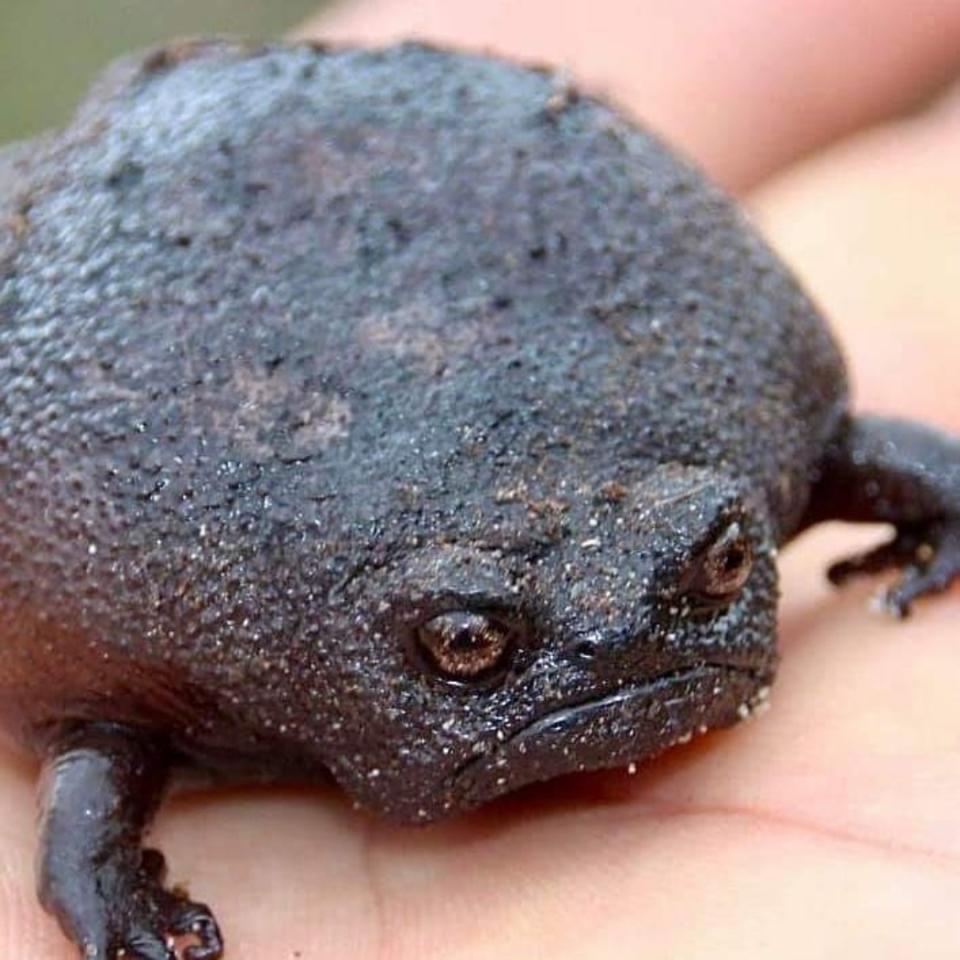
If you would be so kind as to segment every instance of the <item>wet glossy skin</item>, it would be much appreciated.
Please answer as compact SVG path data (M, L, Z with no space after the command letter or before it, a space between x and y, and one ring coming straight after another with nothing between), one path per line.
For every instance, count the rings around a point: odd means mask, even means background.
M776 548L805 525L830 517L891 520L903 531L892 565L920 560L893 605L943 585L958 572L960 455L956 442L908 425L848 417L842 362L817 312L731 204L648 135L543 73L412 46L383 53L283 49L254 54L217 46L184 48L117 71L60 139L0 161L0 477L0 709L7 729L49 757L41 894L74 940L106 957L122 945L152 957L163 934L200 926L198 960L219 955L219 937L206 909L162 893L158 859L142 862L138 839L173 768L197 766L238 776L309 779L330 773L363 805L399 820L424 821L473 807L522 784L572 770L637 762L705 728L734 722L762 698L775 668ZM81 829L78 810L103 810Z

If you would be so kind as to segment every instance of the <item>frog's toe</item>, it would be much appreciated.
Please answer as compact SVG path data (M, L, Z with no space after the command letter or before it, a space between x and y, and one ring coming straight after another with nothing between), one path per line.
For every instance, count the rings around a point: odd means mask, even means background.
M111 953L93 954L112 960L116 955L135 960L219 960L223 954L223 943L219 928L209 908L164 891L159 890L154 893L153 902L142 903L143 910L128 919L127 930L113 941L120 945ZM195 941L186 945L181 942L187 938Z
M143 931L132 931L120 936L107 934L80 938L78 942L82 959L87 960L112 960L122 957L126 960L178 960L175 949L163 938L143 929Z
M180 900L170 921L170 932L179 937L193 937L197 942L186 947L183 952L183 960L219 960L223 954L223 942L219 927L210 909L205 905L184 900Z
M160 851L148 849L142 853L141 872L146 884L136 899L142 906L139 928L135 923L136 932L127 938L124 955L150 960L219 960L223 953L223 941L218 925L209 907L204 904L192 902L180 893L169 891L163 887L167 872L165 859ZM193 941L177 950L172 943L188 938Z
M145 857L143 873L148 876L147 882L122 894L116 890L113 895L114 902L105 906L111 918L104 924L105 931L78 938L83 957L99 960L115 960L120 957L130 960L219 960L223 954L223 943L219 928L209 908L205 905L191 902L181 895L167 891L158 882L163 870L161 856Z
M960 523L955 523L941 532L935 543L924 544L919 554L919 559L907 567L902 578L887 591L884 597L884 606L900 618L909 615L913 601L921 597L944 592L960 579Z
M155 956L164 960L218 960L223 954L223 942L219 927L209 907L204 904L192 902L183 895L165 890L158 882L147 895L149 904L144 912L145 928L152 932L135 935L127 941L126 954L153 960ZM160 953L156 943L162 944L168 953ZM156 953L146 952L146 945ZM176 942L180 943L179 948L172 946Z
M166 940L148 932L133 933L127 937L122 948L116 952L116 957L132 958L136 960L178 960L174 949L168 944Z
M927 527L910 527L904 526L887 542L877 547L834 564L828 570L828 578L834 585L839 586L856 577L875 575L889 570L910 568L922 564L925 555L931 555L934 549L930 542Z
M841 585L850 579L859 576L872 575L895 569L903 570L902 578L886 591L883 597L883 606L898 617L908 617L913 602L921 597L945 591L960 577L960 522L903 526L891 540L870 551L835 564L828 571L829 580L836 585Z

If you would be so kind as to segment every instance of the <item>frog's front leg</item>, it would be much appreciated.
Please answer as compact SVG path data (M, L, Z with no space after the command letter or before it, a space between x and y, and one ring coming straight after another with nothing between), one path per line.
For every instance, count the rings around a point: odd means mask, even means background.
M197 941L183 951L184 960L215 960L222 955L222 939L209 909L163 888L165 862L160 852L141 848L142 834L159 804L167 780L169 765L165 748L141 732L111 725L88 725L74 728L53 740L44 770L41 793L41 845L38 882L40 901L53 914L87 960L114 960L119 956L139 960L177 960L172 938L186 935Z
M820 467L804 526L827 520L891 523L896 529L892 540L866 553L834 565L829 572L830 579L838 585L852 576L899 568L904 574L885 594L886 606L899 616L905 616L916 598L945 590L960 577L960 440L912 422L876 417L863 417L847 421L831 444Z

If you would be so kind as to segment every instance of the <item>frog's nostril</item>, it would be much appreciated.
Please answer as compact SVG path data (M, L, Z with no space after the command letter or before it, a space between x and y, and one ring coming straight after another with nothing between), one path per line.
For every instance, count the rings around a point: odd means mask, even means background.
M595 661L609 658L624 650L628 645L625 638L602 630L593 630L576 637L570 648L574 658L584 661Z
M595 660L600 653L601 646L597 639L582 639L574 644L572 653L575 657L582 660Z
M592 629L576 635L569 646L570 656L575 659L587 662L616 659L629 654L636 649L638 639L644 636L644 631L632 627L619 630L601 629Z

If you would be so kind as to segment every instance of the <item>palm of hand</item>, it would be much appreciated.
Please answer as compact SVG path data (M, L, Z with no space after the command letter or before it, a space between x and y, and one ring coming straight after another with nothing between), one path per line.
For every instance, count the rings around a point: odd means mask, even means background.
M906 626L865 614L865 589L837 598L819 586L821 562L843 538L833 534L794 552L785 565L789 600L783 623L784 664L770 714L730 732L714 734L651 765L632 778L620 770L542 787L458 823L419 830L386 827L352 811L339 794L264 791L230 794L179 803L162 820L157 839L196 891L216 905L234 957L477 958L596 958L738 956L747 942L755 956L913 956L919 942L932 944L925 956L955 956L960 934L950 903L959 886L954 804L960 782L954 683L951 603L933 604ZM71 951L33 904L29 879L33 842L31 771L14 768L2 776L4 865L3 922L10 955L66 959Z
M419 831L388 828L354 812L336 793L242 792L175 803L160 820L156 839L195 894L215 905L234 957L499 959L742 956L957 956L960 938L954 903L960 890L960 839L953 802L960 793L960 721L955 694L957 593L921 603L913 620L903 625L866 612L869 584L836 595L822 583L826 564L877 533L825 530L790 549L784 560L781 641L784 658L771 712L760 720L677 750L631 777L619 772L575 778L532 790L462 821ZM832 152L762 191L754 202L775 240L795 261L834 317L852 358L862 406L930 419L957 431L960 411L949 386L960 338L956 317L955 248L960 199L954 173L960 118L945 111L892 133L874 134ZM34 770L8 754L0 757L0 945L5 955L42 960L71 957L70 949L32 900ZM346 27L354 36L367 28L357 20ZM696 131L680 131L696 146Z

